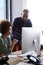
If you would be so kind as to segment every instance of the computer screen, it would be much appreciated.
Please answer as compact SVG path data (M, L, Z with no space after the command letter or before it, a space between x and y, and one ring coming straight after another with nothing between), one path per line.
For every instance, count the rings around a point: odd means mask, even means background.
M37 28L29 27L22 27L22 53L33 51L37 49L39 52L40 48L40 34L41 30Z

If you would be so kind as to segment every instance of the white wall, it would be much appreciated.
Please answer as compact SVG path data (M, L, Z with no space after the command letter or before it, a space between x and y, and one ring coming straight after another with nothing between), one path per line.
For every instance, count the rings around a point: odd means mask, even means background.
M27 3L27 0L23 0L23 4L22 2L23 6L22 4L22 9L27 9L27 5L26 7Z
M13 21L15 17L19 17L21 14L22 9L23 7L22 8L23 4L23 0L12 0L12 21Z
M26 8L26 4L27 0L12 0L12 20L13 22L14 18L21 16L21 14L22 10Z
M31 20L33 24L33 27L36 27L43 30L43 0L27 0L27 8L28 8L30 12L30 16L29 14Z

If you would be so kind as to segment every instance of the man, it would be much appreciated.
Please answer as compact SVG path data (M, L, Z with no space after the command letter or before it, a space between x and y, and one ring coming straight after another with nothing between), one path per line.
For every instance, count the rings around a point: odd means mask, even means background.
M22 13L22 17L15 18L13 23L12 32L12 39L14 40L15 39L19 40L17 44L15 45L15 49L18 50L22 49L21 48L21 39L22 31L22 27L32 27L32 23L31 22L29 18L28 20L29 11L26 9L24 9Z

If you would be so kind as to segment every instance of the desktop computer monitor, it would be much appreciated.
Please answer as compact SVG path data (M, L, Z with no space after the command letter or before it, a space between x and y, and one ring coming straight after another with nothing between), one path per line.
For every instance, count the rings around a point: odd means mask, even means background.
M24 53L32 51L37 50L38 53L40 50L40 34L41 30L37 28L29 27L22 27L22 53Z

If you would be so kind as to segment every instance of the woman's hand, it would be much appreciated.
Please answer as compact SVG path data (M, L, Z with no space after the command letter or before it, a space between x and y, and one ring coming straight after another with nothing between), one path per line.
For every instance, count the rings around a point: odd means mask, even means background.
M13 42L14 46L18 41L17 39L14 39Z

